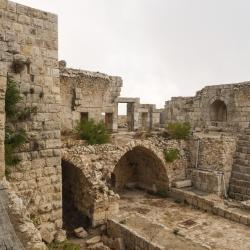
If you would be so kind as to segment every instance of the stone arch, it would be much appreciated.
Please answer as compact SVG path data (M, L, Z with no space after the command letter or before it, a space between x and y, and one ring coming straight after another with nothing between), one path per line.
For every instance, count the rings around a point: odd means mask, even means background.
M167 174L167 170L163 156L162 152L158 151L155 147L146 143L140 142L132 142L124 149L116 160L112 174L112 188L117 191L121 190L126 187L135 187L147 190L156 192L160 190L164 190L168 189L169 185L169 179Z
M219 99L215 99L210 105L210 109L209 111L210 117L210 121L219 122L226 122L227 120L227 106L225 102L223 100Z
M62 164L61 162L62 170L62 208L63 226L70 234L76 228L81 226L88 227L92 219L92 214L94 203L94 197L91 196L91 184L86 177L80 165L73 159L69 159L66 157L62 157Z

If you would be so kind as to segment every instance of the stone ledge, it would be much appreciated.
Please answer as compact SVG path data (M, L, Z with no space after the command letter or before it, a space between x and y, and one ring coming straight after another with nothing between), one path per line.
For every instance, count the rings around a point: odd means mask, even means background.
M201 194L194 193L194 191L193 190L181 189L171 188L170 191L170 196L181 201L185 202L190 205L195 207L196 208L204 210L205 212L209 212L215 215L217 215L236 222L247 226L250 226L250 213L248 210L244 210L239 208L231 208L224 204L224 200L215 195L209 194L204 195L200 192Z

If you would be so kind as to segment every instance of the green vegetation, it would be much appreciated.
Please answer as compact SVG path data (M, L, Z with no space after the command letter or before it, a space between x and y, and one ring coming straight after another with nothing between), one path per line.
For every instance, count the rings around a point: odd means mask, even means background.
M167 198L168 196L168 191L165 189L161 189L157 191L156 195L162 198Z
M191 132L191 128L190 124L185 122L184 123L178 122L174 122L176 123L169 123L166 128L167 135L168 135L173 139L187 139Z
M56 242L52 242L52 243L48 245L48 249L51 250L79 250L81 249L80 245L76 244L66 241L61 243Z
M108 131L104 123L102 122L95 123L93 120L90 120L86 121L80 121L76 128L76 132L79 138L88 142L88 144L94 145L95 144L103 144L108 142L110 138L109 137Z
M7 85L5 97L5 107L6 117L7 121L13 120L17 120L17 115L19 112L18 108L17 107L18 101L19 103L22 99L22 98L14 80L10 77L8 77L7 80Z
M164 155L166 162L173 162L178 159L179 159L180 155L179 150L177 149L168 149L164 150Z
M22 100L22 96L21 96L18 88L15 81L10 77L8 75L7 81L7 85L5 99L6 124L5 129L5 160L7 168L6 169L6 176L11 172L8 166L12 166L17 164L21 161L15 154L16 151L21 148L21 146L25 144L27 140L27 136L24 130L17 127L18 122L26 120L30 118L32 113L36 112L36 108L25 108L23 109L18 106L18 103Z
M20 161L20 159L14 154L16 150L22 146L26 141L26 134L24 130L20 130L16 131L12 130L7 127L6 126L5 137L5 162L7 166L12 166L18 164Z

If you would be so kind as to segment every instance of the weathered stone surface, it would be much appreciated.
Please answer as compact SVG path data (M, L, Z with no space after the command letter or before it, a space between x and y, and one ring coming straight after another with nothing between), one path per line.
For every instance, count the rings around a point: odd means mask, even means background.
M100 242L101 240L101 236L95 236L91 238L86 241L86 243L89 247L89 245L93 245Z
M76 237L81 238L85 238L89 235L88 234L85 230L84 228L80 227L75 229L74 228L74 233Z
M0 77L0 180L4 173L4 125L5 121L4 108L4 100L7 74L12 77L24 98L20 103L20 107L32 107L36 108L36 113L31 116L26 122L19 122L18 126L26 131L29 141L18 155L22 160L16 168L12 168L12 172L9 177L12 186L27 205L27 210L31 213L32 217L37 217L37 223L41 224L49 221L56 224L56 220L61 219L61 206L51 206L52 196L57 196L53 202L61 202L61 190L54 188L61 183L60 173L55 169L60 168L61 163L60 150L56 152L52 151L60 148L60 117L58 113L60 109L60 92L57 45L57 19L55 15L21 5L8 1L0 1ZM18 72L13 66L17 64L20 66ZM48 139L45 134L49 134ZM49 181L53 178L53 182Z

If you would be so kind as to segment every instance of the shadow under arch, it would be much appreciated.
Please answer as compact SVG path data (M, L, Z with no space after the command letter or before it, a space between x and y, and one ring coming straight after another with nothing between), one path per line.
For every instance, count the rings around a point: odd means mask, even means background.
M92 205L90 197L88 197L89 190L89 185L83 173L79 167L71 162L64 159L62 159L61 168L62 166L62 211L63 227L67 232L69 236L72 234L74 229L80 227L88 228L91 224L91 213Z
M138 188L143 189L149 191L156 192L162 190L167 190L169 187L169 181L164 161L160 158L151 150L145 147L139 145L134 147L128 151L124 153L118 161L111 175L111 185L114 190L118 192L125 188Z

